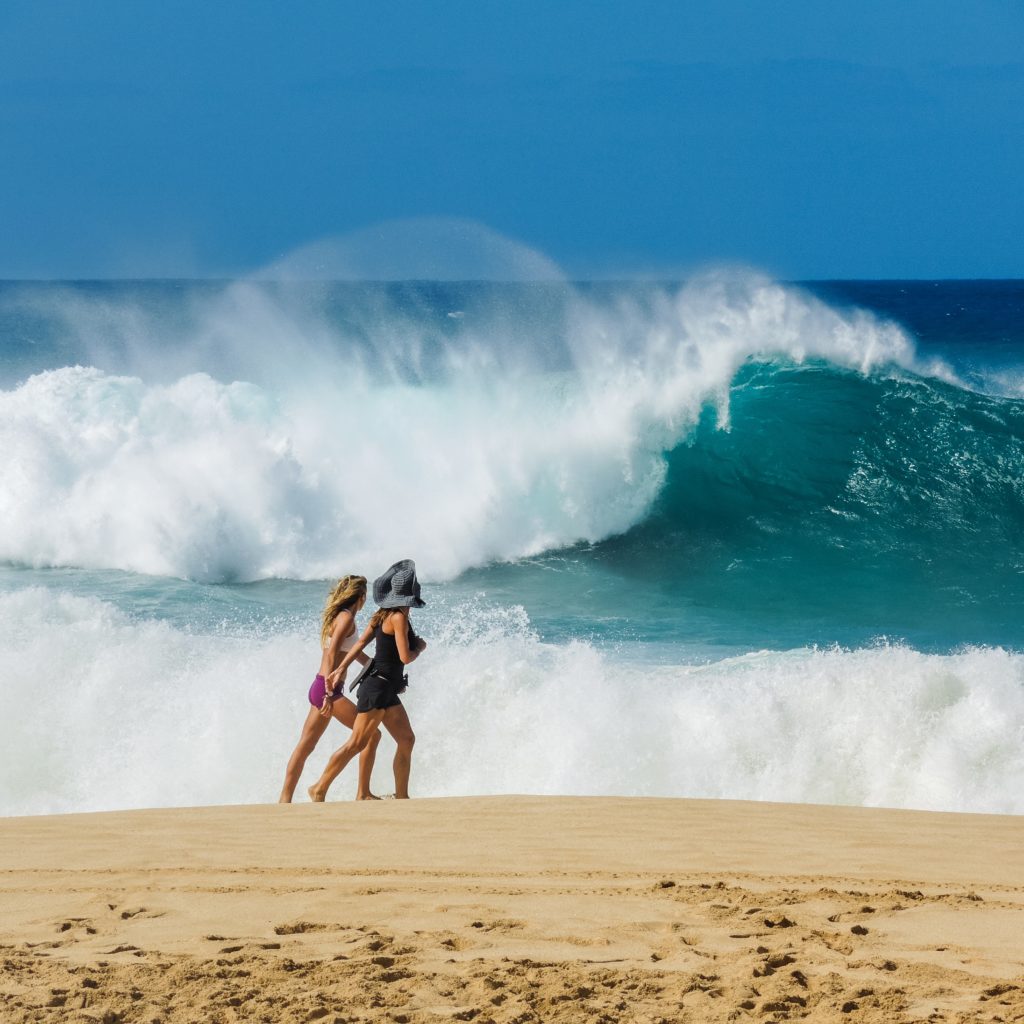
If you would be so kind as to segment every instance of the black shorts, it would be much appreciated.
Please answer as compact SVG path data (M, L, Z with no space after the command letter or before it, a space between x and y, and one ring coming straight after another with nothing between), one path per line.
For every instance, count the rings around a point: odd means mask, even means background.
M404 680L396 682L377 675L368 675L359 686L358 695L357 712L364 713L373 710L383 710L402 704L398 695L405 687Z

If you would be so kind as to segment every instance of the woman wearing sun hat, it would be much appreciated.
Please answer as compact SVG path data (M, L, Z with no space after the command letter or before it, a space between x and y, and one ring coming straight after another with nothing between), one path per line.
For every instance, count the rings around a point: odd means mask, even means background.
M424 606L414 563L410 558L393 564L373 585L373 598L378 607L361 636L325 681L335 689L343 685L348 667L372 640L375 644L373 660L357 681L359 689L356 717L349 740L331 756L321 778L307 790L314 801L323 801L331 784L352 758L364 749L382 724L396 741L397 747L394 764L396 799L408 798L408 783L415 737L407 714L399 696L408 683L404 670L427 646L413 631L409 617L411 608Z

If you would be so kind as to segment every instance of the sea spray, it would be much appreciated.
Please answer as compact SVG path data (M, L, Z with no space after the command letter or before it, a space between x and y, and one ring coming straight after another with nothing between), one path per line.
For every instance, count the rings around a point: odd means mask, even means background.
M1024 656L997 649L967 649L945 656L925 655L903 646L754 653L709 664L668 666L621 658L581 640L559 645L542 642L521 610L474 601L453 604L435 622L429 652L411 668L412 684L403 698L418 734L412 790L419 796L516 793L633 795L795 801L1013 813L1024 813ZM0 814L33 814L136 807L272 801L309 706L304 693L316 668L315 630L271 628L200 633L126 615L105 602L32 588L0 597L6 640L0 652L4 712L0 718ZM308 768L316 772L348 733L333 723ZM390 791L390 741L384 741L373 781L378 792ZM355 775L338 780L336 798L352 796Z
M927 326L920 343L883 316L835 307L754 275L710 275L684 286L460 283L156 282L0 286L0 753L0 811L17 813L273 799L308 706L304 695L317 662L316 619L331 576L354 570L372 577L397 557L415 556L428 586L417 624L430 643L406 698L418 735L415 793L633 793L821 801L1020 813L1024 626L1024 415L1013 331L983 285L863 285ZM962 309L986 325L982 341L963 331ZM311 771L345 735L334 725ZM388 740L375 784L388 791ZM997 294L1024 295L1012 282Z
M186 363L216 350L225 370L243 370L238 381L197 371L162 382L80 366L39 373L0 394L0 474L4 479L0 560L15 564L105 567L208 580L327 577L344 563L369 559L399 527L432 578L450 578L469 567L621 534L642 520L664 484L667 452L689 438L706 406L715 405L720 428L728 424L730 384L747 361L816 359L862 372L893 366L941 371L917 362L911 342L898 328L860 312L847 318L807 295L754 276L704 278L675 292L600 304L570 293L559 322L514 336L489 334L485 317L446 336L401 310L385 311L387 294L373 293L372 328L354 322L370 313L357 304L347 327L295 311L295 296L243 283L204 303L190 334L172 346L150 346L163 374L176 357ZM148 339L141 314L119 318Z

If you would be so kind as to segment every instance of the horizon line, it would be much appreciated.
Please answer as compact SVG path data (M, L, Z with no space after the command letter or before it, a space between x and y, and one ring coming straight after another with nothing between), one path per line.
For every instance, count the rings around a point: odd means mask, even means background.
M242 275L238 276L157 276L135 277L104 276L100 277L0 277L0 285L15 284L144 284L201 283L218 284L247 282L257 284L348 284L357 285L444 284L461 285L474 284L571 286L593 284L681 284L700 276L658 277L606 277L551 279L459 278L348 278L278 278ZM783 284L862 283L1009 283L1024 282L1024 275L1019 277L1007 276L985 277L859 277L770 277L774 281Z

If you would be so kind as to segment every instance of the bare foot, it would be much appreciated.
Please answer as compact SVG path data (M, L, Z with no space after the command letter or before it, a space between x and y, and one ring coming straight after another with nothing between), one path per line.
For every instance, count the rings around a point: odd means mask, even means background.
M325 802L325 794L319 792L314 786L309 786L307 792L312 802Z
M285 803L291 803L292 801L291 796L286 795L282 793L279 799L278 803L284 804Z
M381 800L382 798L371 793L367 795L357 795L356 800L370 800L374 801Z

